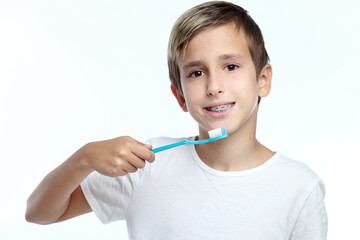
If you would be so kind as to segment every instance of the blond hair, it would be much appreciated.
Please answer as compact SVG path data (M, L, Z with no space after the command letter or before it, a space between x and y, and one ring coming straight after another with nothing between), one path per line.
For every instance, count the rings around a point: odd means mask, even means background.
M168 64L170 81L178 90L182 92L178 62L180 55L186 51L186 47L193 36L206 28L233 23L238 30L240 29L244 31L246 40L250 51L251 56L255 66L257 79L263 67L268 63L269 59L266 49L265 49L263 37L259 27L243 8L232 3L221 1L213 1L211 2L206 2L190 9L184 13L178 18L173 27L170 36L168 47Z

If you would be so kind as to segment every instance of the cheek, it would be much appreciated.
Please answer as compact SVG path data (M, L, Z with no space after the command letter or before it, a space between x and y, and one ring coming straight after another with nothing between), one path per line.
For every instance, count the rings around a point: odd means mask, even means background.
M243 76L239 78L233 77L235 78L230 79L228 87L229 92L230 91L241 98L248 98L252 95L257 95L258 88L257 85L256 80L254 77L248 76Z
M183 82L182 80L182 87L185 100L189 108L192 104L200 103L199 102L201 101L203 94L202 86L201 86L195 82L190 83L188 82Z
M188 110L191 110L192 107L198 103L199 103L199 98L197 93L192 90L185 90L184 92L184 96L186 104L188 108Z

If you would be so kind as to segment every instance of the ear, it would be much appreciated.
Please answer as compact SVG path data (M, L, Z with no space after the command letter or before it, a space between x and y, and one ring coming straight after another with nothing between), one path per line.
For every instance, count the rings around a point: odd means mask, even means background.
M179 105L182 109L184 112L188 112L188 109L187 108L185 99L182 93L172 84L171 85L171 90L173 94L177 100Z
M265 97L269 94L271 89L272 75L272 68L270 64L266 64L263 68L259 76L258 82L259 90L259 94L258 92L259 97Z

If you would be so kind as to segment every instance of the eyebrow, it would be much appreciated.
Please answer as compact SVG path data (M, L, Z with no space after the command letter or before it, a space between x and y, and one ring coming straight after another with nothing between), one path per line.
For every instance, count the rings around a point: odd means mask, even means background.
M183 67L183 69L185 69L193 67L197 67L203 65L203 62L201 61L191 61L193 62L186 63Z
M220 61L221 60L224 60L238 58L244 58L246 57L240 54L225 54L223 55L222 55L218 57Z
M221 60L236 59L240 58L244 58L246 57L240 54L224 54L217 57L219 58L217 59ZM183 67L183 69L191 68L192 67L196 67L200 66L204 64L203 61L193 61L186 63Z

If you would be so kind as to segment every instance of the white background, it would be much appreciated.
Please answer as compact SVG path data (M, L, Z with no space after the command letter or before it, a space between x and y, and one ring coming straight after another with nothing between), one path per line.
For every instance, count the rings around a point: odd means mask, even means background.
M66 222L48 226L41 226L25 222L24 217L27 198L44 176L87 142L129 135L141 141L158 136L188 136L197 134L197 126L188 114L181 111L171 93L167 69L166 54L168 37L173 23L181 13L202 1L189 0L173 1L9 1L0 1L0 171L0 239L127 239L126 224L122 221L103 226L92 213ZM258 139L271 149L308 164L324 181L327 189L326 202L329 218L328 239L360 239L358 215L360 214L359 176L360 117L358 93L360 89L359 60L360 56L359 1L316 1L312 0L294 1L283 0L273 1L250 1L235 1L248 10L262 30L274 72L272 93L261 101L258 124Z

